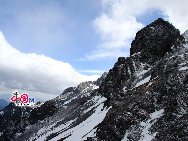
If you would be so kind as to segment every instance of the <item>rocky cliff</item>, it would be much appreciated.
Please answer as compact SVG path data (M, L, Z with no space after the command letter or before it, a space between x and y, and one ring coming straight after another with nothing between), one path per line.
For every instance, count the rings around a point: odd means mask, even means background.
M10 105L1 111L0 118L0 123L6 122L7 126L4 124L0 126L0 140L13 140L17 141L28 140L44 140L61 141L65 140L70 141L81 141L85 140L92 141L136 141L140 140L173 141L179 140L183 141L188 139L187 128L188 111L187 107L188 103L188 34L186 31L182 36L176 28L168 22L162 19L158 19L141 30L137 34L131 45L130 52L130 56L126 58L119 57L113 68L106 73L99 79L93 82L84 82L75 87L71 87L65 90L60 96L32 109L23 109L27 113L21 123L20 116L15 120L13 120L12 113L8 108L15 107ZM6 121L7 115L11 115L7 123ZM18 116L21 113L17 112Z
M108 106L112 105L112 108L108 112L104 120L98 127L96 134L96 139L99 140L151 140L187 140L187 108L188 100L187 102L188 86L188 51L187 44L184 44L187 39L186 33L182 37L177 29L167 22L161 19L158 19L138 32L131 45L130 53L130 57L124 58L119 58L115 65L109 72L106 78L99 88L99 93L108 98L106 102Z

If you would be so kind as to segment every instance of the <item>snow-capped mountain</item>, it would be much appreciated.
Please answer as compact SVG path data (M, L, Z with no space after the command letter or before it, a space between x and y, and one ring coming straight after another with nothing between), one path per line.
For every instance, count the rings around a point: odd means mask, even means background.
M35 108L20 108L11 103L0 112L0 140L5 141L11 140L18 141L33 140L41 141L45 140L58 141L81 141L85 140L92 141L136 141L140 140L145 141L155 140L159 141L166 140L172 141L179 140L185 140L188 138L187 131L188 122L187 124L188 110L187 108L188 100L188 37L187 30L183 35L172 25L162 19L158 19L141 30L137 34L131 45L130 56L126 58L120 57L112 69L105 73L96 81L83 82L76 87L67 88L61 95L51 100L36 106Z

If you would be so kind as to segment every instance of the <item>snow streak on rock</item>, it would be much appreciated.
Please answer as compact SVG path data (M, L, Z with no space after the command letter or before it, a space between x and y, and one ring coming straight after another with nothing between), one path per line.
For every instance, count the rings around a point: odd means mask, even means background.
M157 133L157 132L153 134L152 133L151 134L149 130L151 127L157 120L159 118L163 115L164 109L162 109L160 110L155 112L150 115L150 119L149 119L145 122L141 122L140 124L143 129L142 130L141 137L139 141L150 141L155 138L155 137Z
M51 141L56 141L62 138L67 138L64 140L71 141L82 141L88 137L90 137L94 135L95 133L95 129L94 129L99 123L103 121L103 120L106 115L106 114L110 108L106 109L107 108L103 109L104 104L101 104L97 106L94 113L84 121L80 124L75 127L68 130L64 132L58 136L52 139Z
M157 133L158 132L152 133L149 131L153 124L163 115L164 111L164 109L160 109L162 110L156 111L153 113L151 113L149 119L145 121L142 121L139 126L140 129L139 129L141 132L139 141L150 141L155 138L155 137ZM131 132L130 131L126 132L126 133L123 139L121 140L124 141L129 141L128 136Z
M148 77L141 81L137 83L135 87L137 87L145 83L149 82L149 81L151 77L150 75L149 77Z

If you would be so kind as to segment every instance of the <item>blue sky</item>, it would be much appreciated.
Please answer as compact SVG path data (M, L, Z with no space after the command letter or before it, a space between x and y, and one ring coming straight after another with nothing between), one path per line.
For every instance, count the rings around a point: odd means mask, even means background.
M2 19L0 22L0 29L10 44L15 48L25 53L32 53L43 54L58 60L72 64L77 70L94 69L108 70L112 65L107 65L106 67L99 61L94 62L94 64L89 61L80 61L80 58L82 58L99 44L100 38L94 30L92 22L95 18L100 13L101 5L99 0L85 0L53 1L42 1L36 0L35 2L26 0L11 1L1 0L0 3L0 18Z
M45 2L40 0L33 1L25 0L19 0L15 1L9 0L1 0L0 7L0 18L2 19L0 22L0 29L3 33L9 43L15 48L19 50L24 53L32 53L43 54L50 57L61 61L70 63L75 69L79 71L86 70L97 70L108 71L112 67L114 63L117 59L116 57L111 57L93 60L91 61L83 61L79 59L84 57L85 55L91 53L100 43L100 35L94 30L93 22L97 16L99 16L102 9L102 4L100 0L64 0L62 1L58 0L54 1L50 0L45 0ZM142 22L145 26L150 23L159 17L163 17L158 10L150 10L150 12L143 15L138 18L138 22ZM81 73L88 74L87 72L83 72ZM129 49L126 50L129 52Z
M137 1L139 0L32 0L0 0L0 30L2 33L2 45L0 49L2 48L2 56L5 56L2 60L6 58L7 62L6 67L10 70L14 70L15 76L11 75L0 67L0 74L4 76L0 78L0 86L4 91L0 91L0 95L9 93L17 88L16 86L8 87L8 85L13 84L13 80L20 84L18 89L26 90L36 92L46 93L44 83L48 86L54 87L53 90L49 89L49 95L57 95L64 89L69 86L76 85L81 82L87 80L92 80L102 74L103 71L108 71L114 64L119 56L129 56L129 52L131 41L134 39L136 32L148 24L160 17L170 21L172 23L183 33L187 28L188 17L186 13L187 9L186 5L188 4L187 0L182 0L180 4L178 0L168 0L164 1L160 0L156 2L149 0ZM36 75L31 72L29 73L35 77L39 74L44 74L44 68L50 72L46 71L40 82L39 81L35 82L28 77L28 73L30 71L30 67L36 71ZM46 84L49 76L52 77L57 76L64 81L54 80L52 85L51 83ZM73 73L76 79L79 78L78 81L73 82L74 78L69 81L68 79L67 70ZM15 54L22 56L23 60L15 55L8 57L5 54L13 49L16 53ZM35 66L39 62L45 62L49 66L44 66L39 69ZM62 74L55 71L50 67L54 65L56 70L62 67ZM20 74L25 79L24 81L17 78ZM53 59L50 65L48 63L49 59ZM6 50L10 44L11 45L10 50ZM55 86L60 83L65 86ZM37 62L32 62L34 57ZM15 58L9 61L10 57ZM28 85L24 85L27 80ZM23 62L24 59L29 61ZM11 64L8 68L7 64ZM68 69L64 66L68 65ZM20 67L24 65L24 69Z

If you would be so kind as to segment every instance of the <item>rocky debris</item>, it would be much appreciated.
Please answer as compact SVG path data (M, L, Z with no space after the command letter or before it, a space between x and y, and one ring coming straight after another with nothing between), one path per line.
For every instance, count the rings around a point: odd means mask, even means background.
M16 134L22 133L25 127L29 124L26 120L29 116L29 114L32 109L28 107L16 107L14 103L10 103L9 105L4 108L1 112L3 114L0 114L0 130L1 134L0 139L2 141L8 141L12 139L16 136Z
M56 108L55 101L54 103L51 99L51 101L48 101L43 104L39 107L33 109L30 114L28 121L31 123L29 124L33 124L40 120L43 120L48 117L53 115L54 113L58 111L57 106Z

